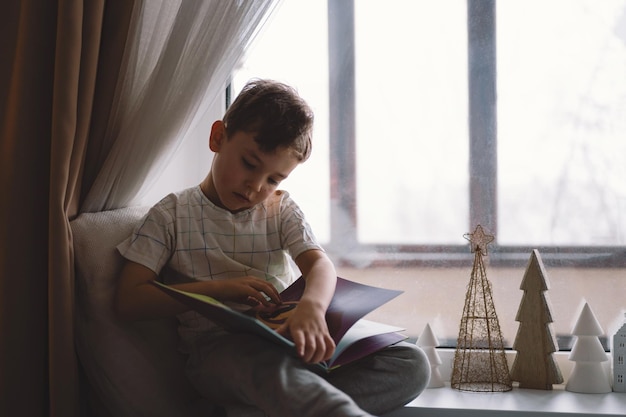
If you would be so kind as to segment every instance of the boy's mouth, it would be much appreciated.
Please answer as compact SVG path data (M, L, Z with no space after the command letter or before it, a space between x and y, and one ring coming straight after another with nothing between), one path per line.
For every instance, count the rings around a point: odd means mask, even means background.
M237 198L239 200L246 203L250 203L250 199L245 196L245 195L235 192L234 194Z

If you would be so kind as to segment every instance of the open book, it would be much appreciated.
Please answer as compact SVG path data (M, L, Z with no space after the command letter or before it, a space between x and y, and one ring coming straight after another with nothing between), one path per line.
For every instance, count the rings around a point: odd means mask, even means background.
M402 291L380 288L362 284L338 277L335 293L326 315L326 319L330 334L337 346L332 359L319 364L324 370L329 371L403 340L407 338L399 332L405 329L363 319L365 315L399 295ZM208 296L179 290L156 281L151 282L170 295L231 332L248 332L270 340L288 350L291 354L296 355L294 343L274 330L283 322L303 294L305 283L305 279L301 277L281 293L282 305L273 313L256 313L252 310L248 313L239 312Z

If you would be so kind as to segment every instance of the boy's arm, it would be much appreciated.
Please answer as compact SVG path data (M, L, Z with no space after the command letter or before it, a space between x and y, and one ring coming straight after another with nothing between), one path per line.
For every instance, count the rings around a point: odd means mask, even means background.
M115 310L121 318L129 320L137 320L152 319L172 316L189 310L189 308L155 286L149 282L157 278L156 273L143 265L130 261L126 261L119 278L114 304ZM172 287L191 292L207 295L222 301L237 301L254 305L261 304L265 305L280 304L280 297L277 291L270 283L252 276L244 277L226 280L208 281L197 281L188 283L172 285ZM264 295L270 296L269 302Z
M276 331L280 333L289 334L296 345L296 349L305 362L314 363L329 359L335 351L335 344L329 333L325 318L326 311L332 299L336 284L336 272L333 264L324 252L320 250L309 250L299 255L295 261L306 281L305 289L298 305L288 321Z
M138 263L127 261L124 265L119 278L114 304L115 309L117 313L121 318L129 320L135 320L152 319L172 316L176 314L181 313L190 309L150 283L150 281L154 280L158 277L152 270Z

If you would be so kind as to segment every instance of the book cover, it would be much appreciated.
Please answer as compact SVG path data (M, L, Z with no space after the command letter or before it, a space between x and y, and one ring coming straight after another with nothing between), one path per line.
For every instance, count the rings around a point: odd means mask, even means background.
M336 344L336 351L331 359L318 365L325 370L329 371L403 340L407 338L399 332L405 329L363 319L365 315L399 295L403 291L380 288L359 283L338 277L335 293L326 314L326 318L330 334ZM231 332L246 332L260 336L287 349L291 354L296 355L294 343L274 330L284 322L299 300L304 290L305 279L301 277L281 293L282 305L275 311L268 313L250 311L243 313L235 310L209 296L179 290L156 281L151 282L170 295Z

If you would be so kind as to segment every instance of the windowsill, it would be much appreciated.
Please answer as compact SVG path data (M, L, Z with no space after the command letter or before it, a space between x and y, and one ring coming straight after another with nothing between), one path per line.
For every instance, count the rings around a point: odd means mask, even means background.
M563 385L555 385L553 390L533 390L516 388L508 392L486 393L469 392L451 389L449 383L444 387L427 389L415 400L402 409L386 415L384 417L454 416L473 417L488 416L492 417L501 416L520 415L538 417L567 417L596 415L607 416L624 416L626 408L626 393L586 394L576 393L565 391Z
M416 399L402 409L385 415L385 417L419 417L423 416L446 417L460 416L467 417L507 417L512 414L527 417L572 417L596 415L603 416L624 416L626 412L626 393L613 392L604 394L592 394L576 393L565 390L565 384L554 385L552 390L517 389L516 382L512 391L504 392L471 392L452 389L449 382L453 363L454 349L437 349L438 354L443 361L439 369L446 384L444 387L427 389ZM573 364L568 360L569 352L556 352L554 355L561 370L565 383L569 377ZM507 359L511 365L514 359L515 352L507 351ZM608 373L610 361L604 363Z

